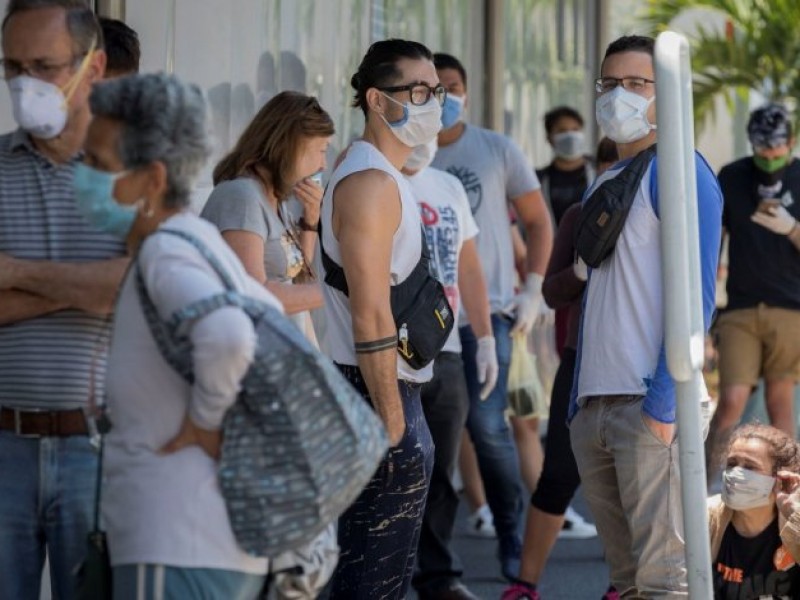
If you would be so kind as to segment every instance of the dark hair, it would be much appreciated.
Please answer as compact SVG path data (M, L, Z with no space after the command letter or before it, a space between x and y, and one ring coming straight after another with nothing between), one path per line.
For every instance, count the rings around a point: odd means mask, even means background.
M94 12L89 7L85 0L10 0L2 24L3 31L11 16L18 13L30 10L52 8L63 8L66 12L66 21L67 29L73 41L76 52L80 54L88 53L94 43L96 49L102 49L104 45L102 31Z
M607 163L616 163L619 159L618 149L616 143L608 137L603 137L598 143L596 155L596 164Z
M757 148L773 148L788 143L792 136L792 120L786 107L781 104L772 102L755 109L750 115L747 126L748 137L752 145Z
M449 54L440 52L434 54L434 64L437 70L446 69L454 69L460 74L464 88L467 88L467 73L462 63L455 57Z
M279 200L285 199L291 191L291 183L288 179L299 156L301 143L311 137L329 137L335 133L333 121L315 98L298 92L285 91L276 95L262 107L242 133L236 145L230 153L218 163L213 173L214 184L244 176L252 176L271 188Z
M636 35L630 35L628 36L623 36L610 43L606 50L603 60L603 63L610 55L626 52L642 52L654 56L655 41L652 37Z
M558 106L547 112L544 117L544 126L548 137L556 123L563 118L569 118L578 122L582 128L584 125L584 119L577 110L567 106Z
M372 44L363 58L356 73L352 77L350 83L355 92L352 106L361 108L366 117L368 110L366 95L367 89L387 86L397 81L402 75L396 63L405 58L416 60L432 60L433 56L430 50L421 43L400 39L389 39L376 42Z
M765 443L768 448L769 455L773 462L772 474L776 475L779 470L787 470L796 473L800 472L800 447L796 441L785 432L769 425L755 423L741 426L733 431L725 454L728 455L733 445L739 440L756 439Z
M105 44L105 49L107 56L107 63L106 70L120 74L129 74L138 73L141 53L138 35L135 31L123 22L115 19L100 17L99 21L102 28Z

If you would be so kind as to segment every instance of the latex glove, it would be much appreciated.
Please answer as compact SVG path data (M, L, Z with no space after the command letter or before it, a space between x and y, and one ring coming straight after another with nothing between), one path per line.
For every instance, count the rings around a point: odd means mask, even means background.
M515 314L515 323L510 334L521 333L528 334L532 328L539 314L540 305L543 303L542 291L543 277L535 273L529 273L523 287L504 310L505 312Z
M582 258L579 255L576 262L573 265L573 270L575 277L581 281L586 282L588 278L588 267Z
M704 378L701 376L699 379L699 394L700 400L701 428L703 440L706 441L708 436L713 413L711 401Z
M495 338L492 336L485 336L477 339L477 351L476 355L477 375L478 381L483 385L480 391L480 400L485 400L494 388L496 384L499 372L498 359L497 361Z
M781 205L769 209L769 213L758 211L751 215L751 220L756 223L777 234L786 236L790 235L797 225L797 220Z
M706 441L709 433L711 420L713 415L710 398L707 399L700 402L700 408L702 423L702 435L703 441Z

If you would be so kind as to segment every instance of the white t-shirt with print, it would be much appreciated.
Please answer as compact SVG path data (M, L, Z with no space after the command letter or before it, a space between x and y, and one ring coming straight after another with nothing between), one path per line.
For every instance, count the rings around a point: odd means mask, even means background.
M437 269L438 277L444 288L457 322L460 309L460 296L458 286L458 263L460 252L464 242L478 235L478 227L471 213L469 202L463 186L457 178L441 170L429 167L407 178L420 208L428 245ZM461 353L461 345L457 327L455 326L441 351Z

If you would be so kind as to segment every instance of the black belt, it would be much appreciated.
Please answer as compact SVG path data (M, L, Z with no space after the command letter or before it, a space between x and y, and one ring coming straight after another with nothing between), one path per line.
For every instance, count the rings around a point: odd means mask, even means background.
M0 430L12 431L17 435L24 437L63 437L79 435L88 435L89 431L83 409L63 410L57 411L14 409L2 407L0 411Z

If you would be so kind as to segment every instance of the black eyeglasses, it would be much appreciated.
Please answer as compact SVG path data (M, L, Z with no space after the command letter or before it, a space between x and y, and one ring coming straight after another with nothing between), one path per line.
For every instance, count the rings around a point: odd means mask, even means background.
M647 84L654 84L656 81L640 77L625 77L621 78L607 77L602 77L595 80L595 88L597 93L605 93L610 91L621 85L624 89L635 93L643 91Z
M381 91L386 92L395 92L408 91L411 103L417 106L421 106L427 103L433 94L440 106L444 104L447 93L446 89L443 85L439 84L434 87L432 87L424 83L413 83L407 85L376 88Z

